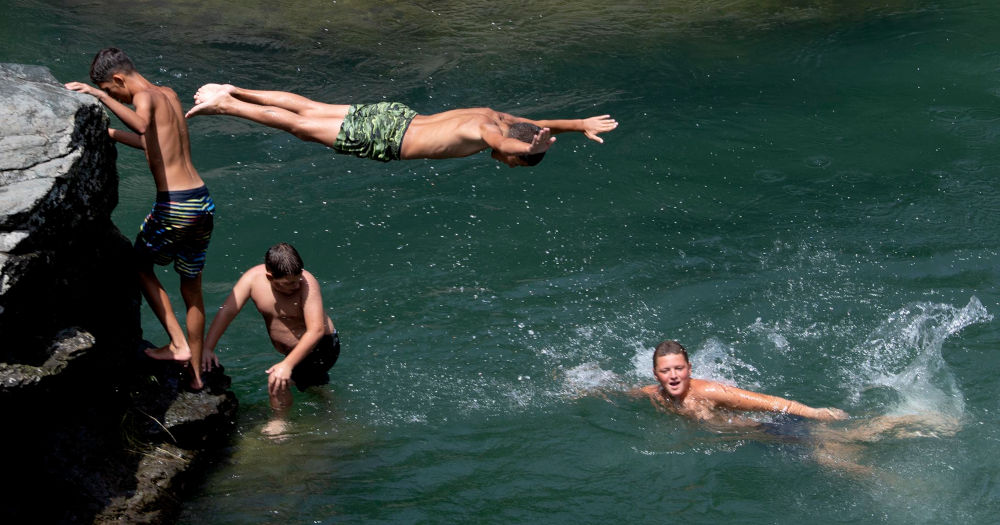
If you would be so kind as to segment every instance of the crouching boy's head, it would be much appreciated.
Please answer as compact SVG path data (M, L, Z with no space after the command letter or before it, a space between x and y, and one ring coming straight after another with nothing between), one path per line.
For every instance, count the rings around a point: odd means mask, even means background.
M266 276L274 291L286 295L296 292L301 286L302 273L304 268L303 261L294 247L287 243L280 243L269 248L265 255L265 263Z

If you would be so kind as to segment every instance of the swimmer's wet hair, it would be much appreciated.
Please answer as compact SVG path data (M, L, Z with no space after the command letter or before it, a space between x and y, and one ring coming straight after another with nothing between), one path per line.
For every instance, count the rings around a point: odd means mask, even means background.
M665 340L656 346L653 356L653 366L656 367L656 360L660 357L677 354L683 355L686 363L689 363L688 353L684 347L678 342L674 340Z
M90 78L94 84L110 81L112 76L116 73L130 73L135 71L134 64L125 52L117 48L110 47L103 49L97 53L92 62L90 70Z
M519 122L511 125L508 129L507 136L530 144L535 136L541 129L539 126L525 122ZM527 155L517 155L524 162L526 166L534 166L541 162L546 152Z
M265 269L270 273L273 278L300 275L304 268L303 261L294 247L287 243L280 243L269 248L265 255Z

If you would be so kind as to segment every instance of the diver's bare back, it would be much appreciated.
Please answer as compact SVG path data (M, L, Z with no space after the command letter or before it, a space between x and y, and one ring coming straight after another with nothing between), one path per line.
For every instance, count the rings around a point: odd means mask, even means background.
M503 134L506 128L503 124L509 115L487 108L465 108L429 115L417 115L409 125L402 144L401 158L407 160L424 158L433 159L464 157L480 152L488 147L482 132L484 126L491 127L498 133Z

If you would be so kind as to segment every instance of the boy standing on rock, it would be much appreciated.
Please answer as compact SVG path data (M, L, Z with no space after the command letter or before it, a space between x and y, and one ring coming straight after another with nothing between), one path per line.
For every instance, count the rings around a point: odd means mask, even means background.
M214 203L191 160L188 130L179 98L171 88L154 85L138 73L129 57L118 48L105 48L95 56L90 69L90 78L100 89L78 82L66 83L67 89L94 96L121 120L131 131L109 128L110 138L127 145L144 150L157 190L156 202L140 228L134 247L139 263L139 276L143 295L170 337L170 343L160 348L147 350L146 354L155 359L190 362L193 376L190 386L194 389L202 389L201 362L205 318L201 279L206 252L214 225ZM166 265L172 261L180 277L180 291L186 307L186 338L172 309L167 293L153 271L153 264Z

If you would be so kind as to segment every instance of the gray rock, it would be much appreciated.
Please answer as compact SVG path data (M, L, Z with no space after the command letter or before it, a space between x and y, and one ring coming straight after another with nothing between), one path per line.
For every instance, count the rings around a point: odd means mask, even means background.
M222 372L205 377L208 388L198 394L183 391L188 379L179 363L152 360L144 356L139 311L140 299L131 244L112 223L111 214L117 202L116 148L107 133L108 117L103 107L92 97L67 90L44 67L0 64L0 243L0 410L8 423L0 433L0 450L11 452L4 466L18 481L5 490L4 504L0 506L0 523L87 523L102 522L169 523L179 508L180 495L202 461L233 429L237 403Z

